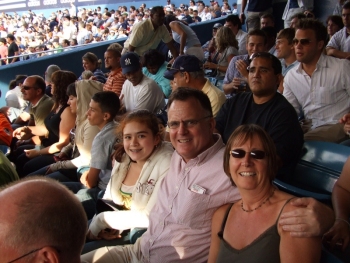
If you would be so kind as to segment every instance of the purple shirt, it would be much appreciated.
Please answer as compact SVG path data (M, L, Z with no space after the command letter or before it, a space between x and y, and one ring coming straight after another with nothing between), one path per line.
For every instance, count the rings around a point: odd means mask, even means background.
M224 145L219 135L215 135L217 140L214 145L195 158L185 163L180 155L175 151L172 157L169 172L161 184L157 202L150 214L150 224L147 232L142 236L140 244L143 258L143 262L161 263L168 262L206 262L208 257L211 235L211 220L214 212L221 206L227 203L232 203L240 198L237 188L233 187L228 177L223 170L223 161ZM193 184L206 190L204 194L196 193L190 190L194 188Z

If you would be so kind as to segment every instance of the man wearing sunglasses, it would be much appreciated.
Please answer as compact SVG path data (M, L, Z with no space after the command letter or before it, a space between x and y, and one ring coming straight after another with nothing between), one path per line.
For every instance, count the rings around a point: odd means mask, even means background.
M38 262L57 263L61 262L80 263L80 254L85 240L87 225L87 218L81 205L74 195L66 188L58 182L49 178L41 177L30 177L24 180L17 181L0 190L0 209L7 212L0 214L0 262L16 263L25 262Z
M248 81L252 92L246 92L237 94L233 97L226 101L220 110L216 118L216 129L222 136L224 142L226 142L233 131L239 126L243 124L257 124L264 128L274 141L280 161L281 166L278 172L277 178L288 180L292 176L301 152L303 141L303 137L302 133L295 110L281 94L276 92L282 77L281 73L282 69L280 61L274 56L266 52L256 53L252 56L250 65L248 69Z
M331 57L323 54L324 49L327 39L327 28L320 22L313 19L302 19L298 23L294 40L293 41L296 54L296 58L300 63L290 70L284 79L284 90L283 94L287 100L291 103L299 116L304 118L302 125L305 140L329 141L330 142L338 143L346 139L346 135L343 129L344 125L338 122L350 109L350 63L348 60Z

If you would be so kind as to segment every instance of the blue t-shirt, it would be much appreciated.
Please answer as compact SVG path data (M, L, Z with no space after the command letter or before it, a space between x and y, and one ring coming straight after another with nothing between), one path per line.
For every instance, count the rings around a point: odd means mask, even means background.
M272 1L274 0L250 0L249 2L247 11L256 12L261 12L269 9L272 8Z

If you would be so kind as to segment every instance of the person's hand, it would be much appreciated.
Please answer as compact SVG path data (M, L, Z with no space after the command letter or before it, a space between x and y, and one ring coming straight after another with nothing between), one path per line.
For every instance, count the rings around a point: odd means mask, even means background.
M312 198L295 198L289 203L297 208L292 211L288 212L283 212L280 217L279 223L284 231L290 232L290 235L296 237L313 237L322 235L333 225L334 221L334 214L331 208L319 202Z
M204 68L209 69L215 69L217 66L217 64L210 62L207 61L204 65Z
M35 150L36 149L33 149L29 150L24 150L25 153L27 158L31 159L36 157L40 155L39 151Z
M119 234L119 230L111 229L107 229L100 231L100 233L98 234L98 238L106 240L113 240L119 238L121 238L121 235Z
M347 124L345 123L350 122L350 113L348 113L344 115L339 121L339 123Z
M343 251L344 251L347 246L348 246L350 238L350 231L349 226L345 221L339 220L335 220L334 224L330 230L326 233L324 234L323 239L324 243L329 246L333 249L336 245L341 247Z
M242 76L246 78L248 77L248 73L247 68L248 66L246 62L242 60L237 60L236 63L236 67L239 72Z
M90 240L100 240L101 238L94 236L90 230L87 232L86 238Z
M13 132L13 137L16 137L17 139L26 140L30 138L32 134L31 135L31 130L26 126L18 128Z
M91 80L95 80L96 82L97 78L96 76L92 76L88 79Z
M85 186L89 188L88 185L88 180L87 182L88 178L88 171L86 171L81 175L80 180L80 182Z

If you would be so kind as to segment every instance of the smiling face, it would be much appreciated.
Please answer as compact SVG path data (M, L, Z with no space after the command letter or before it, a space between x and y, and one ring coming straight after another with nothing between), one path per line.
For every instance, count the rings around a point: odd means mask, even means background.
M177 100L173 101L168 111L168 122L180 122L179 127L174 129L170 128L169 131L170 139L172 144L178 153L184 160L186 162L196 157L210 147L213 143L213 133L215 125L215 120L211 117L209 119L210 114L204 110L197 99L189 98L187 101L181 101ZM201 120L194 125L185 125L184 122Z
M246 48L249 55L250 56L255 53L260 52L261 52L265 51L266 47L265 46L264 39L262 36L252 35L251 37L250 35L247 41Z
M235 158L230 155L229 164L229 170L233 181L239 189L244 189L248 190L255 189L259 187L263 187L270 184L270 178L268 175L268 168L267 155L262 159L256 159L251 156L248 152L261 151L265 152L262 143L256 134L255 136L245 142L240 144L233 142L231 146L231 150L242 150L246 152L244 158Z
M288 43L288 39L284 38L279 38L281 39L276 39L276 46L277 58L279 58L280 59L289 57L292 52L294 52L294 46L291 42L291 44Z
M84 70L89 70L93 72L96 68L96 65L90 61L85 59L84 60L83 58L82 63Z
M123 130L123 143L125 151L132 160L138 163L142 163L146 162L160 141L159 135L154 136L151 130L145 124L135 121L133 121L126 124Z

